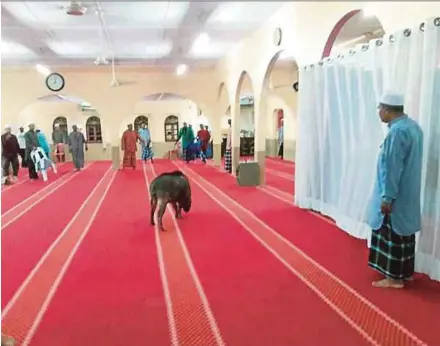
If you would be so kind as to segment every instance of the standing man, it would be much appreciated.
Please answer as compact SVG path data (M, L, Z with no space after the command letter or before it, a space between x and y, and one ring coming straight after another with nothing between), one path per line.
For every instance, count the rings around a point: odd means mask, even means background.
M38 127L36 130L37 136L39 143L39 145L43 150L48 158L50 159L50 148L46 137L41 131Z
M76 171L80 171L84 166L84 148L87 152L88 148L87 143L82 133L78 131L78 127L75 125L72 126L73 131L69 135L68 141L69 147L70 152L72 153L72 157L74 165Z
M21 158L21 164L22 168L26 168L27 167L27 163L25 159L25 151L26 145L24 129L22 126L19 128L19 132L18 132L16 137L17 137L20 149L19 154Z
M58 162L64 162L65 160L65 150L64 146L67 141L66 134L60 128L59 124L57 122L54 126L54 130L52 135L52 139L55 151L55 153Z
M194 140L195 138L194 133L191 126L190 128L187 123L183 121L183 127L179 130L178 137L175 144L177 144L181 138L182 140L182 147L183 157L187 163L188 162L189 162L191 158L191 153L190 146Z
M376 180L370 204L368 222L373 231L369 256L369 266L381 273L386 278L373 282L374 287L389 288L404 288L404 281L412 280L414 272L415 250L415 234L421 230L421 185L423 142L423 134L419 125L404 113L404 97L398 94L387 93L382 96L378 109L380 119L389 126L389 131L380 149L377 166Z
M283 142L284 144L284 131L283 122L283 118L281 118L280 121L280 126L278 130L278 155L282 160L283 158L284 150Z
M11 133L11 126L7 125L5 128L5 133L1 136L2 150L2 160L3 178L6 182L10 174L9 173L10 166L12 165L13 176L12 180L17 180L18 176L19 166L18 156L20 149L18 141L16 136Z
M136 170L136 161L137 141L139 140L143 141L139 136L137 132L133 130L133 125L129 124L127 130L123 134L121 142L121 148L124 152L123 161L123 168L130 167Z
M25 158L27 163L29 174L29 179L32 180L36 180L38 179L38 175L33 161L30 154L31 154L32 150L37 149L35 148L39 147L39 143L37 135L35 131L35 124L31 123L29 125L29 130L25 135L26 147L25 154Z
M139 136L142 141L141 142L142 150L141 154L141 158L145 163L149 159L151 159L152 164L153 162L153 153L151 141L151 137L150 132L147 126L147 124L143 123L140 128L138 132L139 132Z
M203 124L200 124L200 129L197 133L197 137L198 137L201 143L200 147L202 159L203 162L206 163L207 153L207 151L210 139L210 135L209 131L205 128Z
M230 173L232 173L232 143L231 139L232 139L231 119L228 119L228 124L229 126L227 136L225 154L224 152L225 162L225 170Z

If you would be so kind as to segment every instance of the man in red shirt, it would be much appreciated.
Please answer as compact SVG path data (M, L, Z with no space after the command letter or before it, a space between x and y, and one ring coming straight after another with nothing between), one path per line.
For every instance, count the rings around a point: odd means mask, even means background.
M205 162L206 162L206 151L208 147L210 139L210 134L208 130L207 131L203 124L200 124L200 129L197 133L197 137L198 137L201 143L201 147L200 147L202 155L202 161Z

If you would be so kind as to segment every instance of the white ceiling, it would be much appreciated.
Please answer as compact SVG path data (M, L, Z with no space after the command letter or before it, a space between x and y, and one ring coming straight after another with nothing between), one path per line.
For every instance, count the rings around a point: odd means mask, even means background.
M283 3L279 2L152 2L145 1L105 2L82 2L87 11L83 16L70 16L65 13L69 2L28 2L2 2L2 64L14 65L39 64L70 66L91 65L98 56L104 56L110 60L113 51L118 65L175 66L181 63L213 66L227 51L232 45L260 27ZM192 44L202 31L210 36L209 43L195 49ZM102 25L98 13L102 9L104 26ZM105 32L103 45L100 40L101 32Z

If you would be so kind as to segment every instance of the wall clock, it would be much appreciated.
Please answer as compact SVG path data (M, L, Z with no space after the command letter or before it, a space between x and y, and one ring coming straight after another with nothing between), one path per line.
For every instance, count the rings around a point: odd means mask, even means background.
M65 86L65 82L64 78L61 74L57 73L51 73L46 79L46 85L48 89L54 92L58 92L62 90Z
M278 46L281 44L282 40L282 32L281 28L276 28L274 34L274 43L277 47Z

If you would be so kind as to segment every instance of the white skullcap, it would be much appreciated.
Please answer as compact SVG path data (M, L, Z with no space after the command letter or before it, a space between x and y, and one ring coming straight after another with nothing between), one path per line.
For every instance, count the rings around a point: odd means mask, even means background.
M59 127L60 125L57 123L54 124L55 127Z
M384 105L393 106L404 106L404 96L401 94L390 92L385 92L382 96L380 100L380 103Z
M6 130L7 129L11 129L12 128L11 125L5 125L4 129Z

